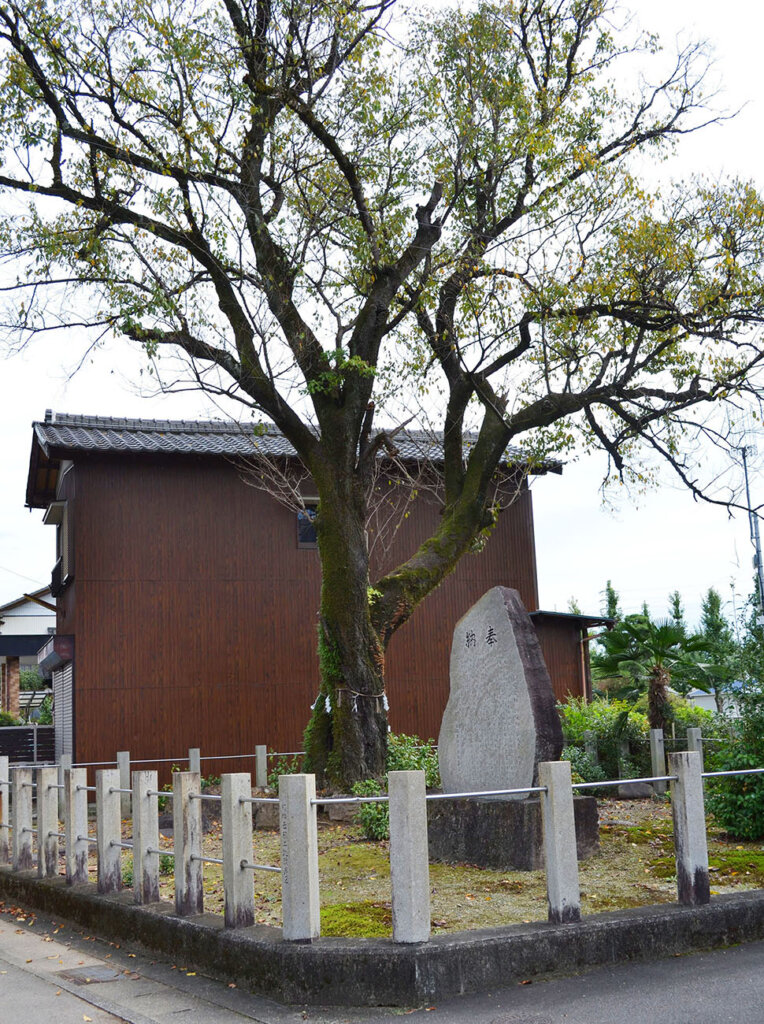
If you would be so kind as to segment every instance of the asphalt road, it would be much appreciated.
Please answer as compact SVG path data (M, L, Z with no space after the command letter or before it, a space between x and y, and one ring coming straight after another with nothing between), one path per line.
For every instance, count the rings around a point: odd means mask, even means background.
M720 951L598 969L582 975L529 984L420 1009L395 1009L286 1007L187 970L182 964L144 957L47 919L5 907L0 914L0 1024L179 1024L242 1024L254 1021L263 1024L392 1024L401 1017L430 1024L728 1024L764 1024L764 942L753 943Z

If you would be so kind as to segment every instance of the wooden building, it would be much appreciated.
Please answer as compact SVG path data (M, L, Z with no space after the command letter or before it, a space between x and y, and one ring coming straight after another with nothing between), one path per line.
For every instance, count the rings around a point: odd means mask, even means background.
M279 751L297 751L317 688L316 628L320 581L318 554L310 540L309 522L251 483L253 457L289 465L292 448L272 427L261 437L235 424L131 420L52 414L34 425L26 504L45 510L45 522L56 526L56 557L52 587L57 605L57 632L41 655L41 664L52 673L56 695L57 752L71 752L79 763L112 760L117 750L129 749L133 758L182 757L191 745L211 756L251 752L259 742ZM503 512L482 553L463 557L454 573L422 604L390 643L385 668L392 729L436 737L448 694L448 666L452 631L457 620L492 585L516 587L528 609L539 609L531 495L521 474L517 500ZM584 637L588 626L602 620L543 613L535 617L558 697L586 693L589 685ZM438 500L425 489L377 565L396 564L433 530L439 516ZM400 440L401 457L424 464L437 458L437 446L423 434L410 433ZM235 761L205 767L236 771Z

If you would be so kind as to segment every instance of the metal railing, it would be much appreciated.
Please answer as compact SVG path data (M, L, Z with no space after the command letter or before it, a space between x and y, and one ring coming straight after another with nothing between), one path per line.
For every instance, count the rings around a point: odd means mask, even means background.
M121 785L118 768L98 770L95 786L87 786L85 767L65 769L63 783L58 783L56 767L38 768L36 781L31 768L9 768L7 758L0 758L0 858L7 857L16 871L34 867L33 836L41 872L58 871L59 841L64 846L67 882L88 880L86 859L83 877L82 849L98 846L98 889L105 893L121 887L121 852L133 854L133 881L138 902L148 903L158 898L159 857L169 856L174 860L176 913L184 915L202 912L203 888L195 883L206 865L222 866L226 923L232 928L254 920L253 871L281 873L283 930L285 940L316 938L319 930L317 810L336 805L388 804L389 808L392 882L396 941L423 941L422 929L429 920L429 891L427 857L427 804L432 802L535 795L540 798L550 910L580 906L572 793L638 784L672 784L672 802L683 810L675 816L674 839L680 902L704 902L702 879L709 879L704 830L703 780L764 774L764 768L703 772L698 751L669 754L671 769L667 774L572 783L568 762L550 762L539 766L539 785L427 794L423 772L391 772L388 778L389 792L371 796L316 796L314 776L300 774L280 776L278 798L252 796L252 778L248 772L223 775L220 795L199 791L199 772L175 773L172 791L158 789L156 769L132 772L132 786ZM253 853L253 809L259 805L279 805L282 866L257 863ZM202 847L202 805L204 801L221 806L223 856L213 856ZM158 842L158 798L172 799L175 826L173 846L163 850ZM122 838L120 808L123 797L132 798L133 841ZM91 792L96 793L96 835L87 829L87 800ZM65 797L64 831L58 831L57 800L62 790ZM415 880L405 899L398 893L398 877Z

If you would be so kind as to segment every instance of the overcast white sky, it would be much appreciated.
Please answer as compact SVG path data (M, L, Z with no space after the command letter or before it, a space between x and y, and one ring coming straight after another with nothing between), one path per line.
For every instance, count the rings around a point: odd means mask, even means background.
M623 500L616 514L602 509L597 487L605 465L589 460L568 465L562 477L551 475L533 483L541 607L564 611L573 595L585 612L600 613L605 580L611 579L626 611L638 610L645 599L656 616L666 614L668 594L676 588L682 593L690 622L697 621L702 593L714 585L730 603L735 592L739 605L751 589L752 571L747 519L741 515L730 521L725 510L700 505L676 486L666 486L635 503ZM199 394L145 397L135 385L145 361L118 342L100 351L72 377L80 350L62 337L33 344L26 353L3 362L0 396L0 604L49 581L53 558L53 532L41 525L40 514L23 509L33 420L43 418L46 407L62 412L123 416L174 418L211 418L222 414ZM736 119L684 141L681 172L705 171L753 177L764 190L762 127L764 120L764 62L760 53L764 32L764 8L747 0L728 0L724 5L706 0L641 0L630 5L644 26L659 32L669 48L678 33L710 41L715 51L718 76L724 87L724 104L729 110L745 106ZM752 477L753 503L764 501L764 481L756 474Z

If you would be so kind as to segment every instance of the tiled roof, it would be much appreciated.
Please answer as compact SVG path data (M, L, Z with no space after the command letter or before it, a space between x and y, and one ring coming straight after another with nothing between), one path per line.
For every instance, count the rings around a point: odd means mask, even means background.
M261 424L256 432L255 425L241 425L235 422L215 421L151 420L88 416L55 413L48 410L44 421L33 423L34 434L46 457L65 457L76 452L201 455L221 455L231 457L247 457L257 453L271 457L296 456L295 449L273 424ZM402 431L395 436L395 445L404 461L441 461L443 456L442 444L438 437L425 431ZM507 461L520 463L524 461L521 449L507 448ZM559 470L559 463L547 461L540 470ZM467 436L467 443L474 438Z

